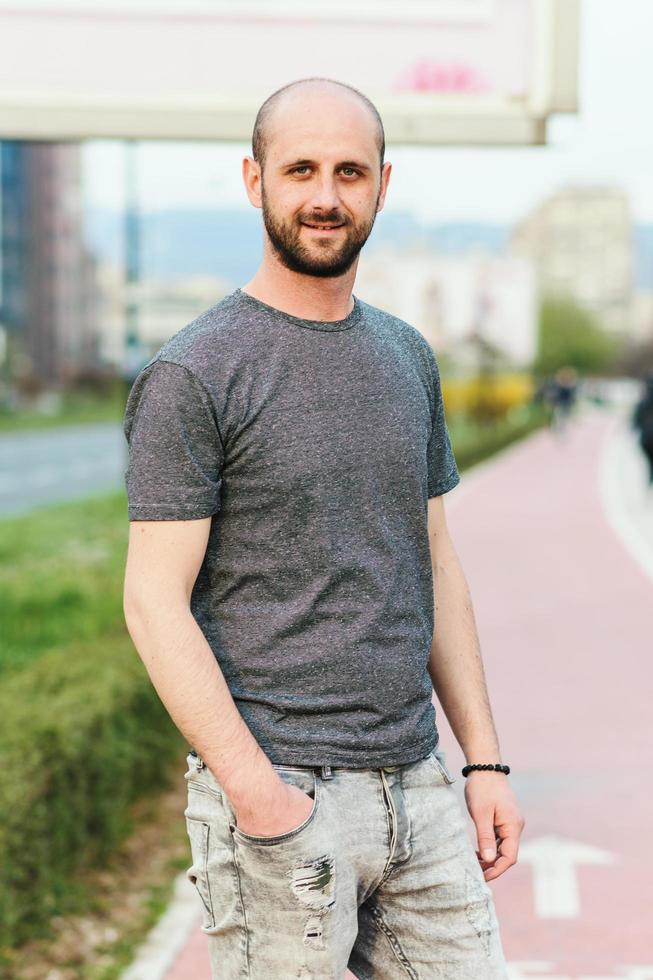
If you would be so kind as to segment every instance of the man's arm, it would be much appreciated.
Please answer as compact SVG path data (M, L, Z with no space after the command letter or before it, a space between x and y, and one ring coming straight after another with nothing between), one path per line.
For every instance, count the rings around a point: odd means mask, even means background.
M179 730L207 764L223 787L237 814L237 825L247 833L273 836L298 826L311 811L313 801L307 794L282 780L258 744L238 711L216 659L190 608L191 593L205 554L211 522L209 518L179 521L130 521L128 552L124 584L123 609L128 631L161 700Z
M443 498L438 496L428 500L428 531L434 586L434 606L435 628L428 666L435 692L468 762L500 762L499 746L490 705L470 593L464 573L447 528ZM466 781L465 792L468 809L476 825L481 864L487 880L497 877L516 862L520 835L524 823L506 775L500 772L478 770L470 773ZM496 838L501 840L496 854Z
M435 630L428 666L435 692L468 762L500 762L499 746L490 706L477 631L469 588L446 524L443 497L431 497L428 502L428 519L429 539L434 585L434 606Z

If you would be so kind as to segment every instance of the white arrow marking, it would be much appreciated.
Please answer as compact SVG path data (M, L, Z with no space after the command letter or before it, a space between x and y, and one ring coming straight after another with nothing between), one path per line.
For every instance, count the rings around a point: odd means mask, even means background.
M578 885L575 864L606 865L614 863L615 858L613 854L583 843L551 835L523 843L519 850L519 860L533 865L535 904L536 914L542 918L571 918L579 915L580 907Z

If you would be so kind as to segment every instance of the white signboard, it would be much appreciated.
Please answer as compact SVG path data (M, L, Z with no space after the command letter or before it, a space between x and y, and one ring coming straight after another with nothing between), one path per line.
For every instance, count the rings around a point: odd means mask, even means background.
M297 0L215 0L180 2L79 0L0 2L0 139L76 139L97 137L249 140L256 109L271 92L294 79L317 75L352 83L375 101L383 116L389 142L471 144L544 142L546 118L553 111L575 111L578 0L374 0L311 2Z

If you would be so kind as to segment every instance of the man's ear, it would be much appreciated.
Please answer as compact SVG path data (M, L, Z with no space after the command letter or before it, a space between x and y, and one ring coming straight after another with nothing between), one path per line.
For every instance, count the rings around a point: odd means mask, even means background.
M383 208L388 187L390 176L392 169L392 164L389 162L384 162L381 173L381 182L379 199L376 211L380 212Z
M246 156L243 160L242 165L242 174L246 192L251 204L255 207L262 208L262 178L260 165L250 156Z

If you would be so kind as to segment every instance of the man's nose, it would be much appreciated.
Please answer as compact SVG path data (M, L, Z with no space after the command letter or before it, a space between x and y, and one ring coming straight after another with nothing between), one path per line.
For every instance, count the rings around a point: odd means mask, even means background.
M323 176L314 182L313 186L312 203L313 207L325 211L329 211L334 209L340 205L339 196L336 182L332 176Z

